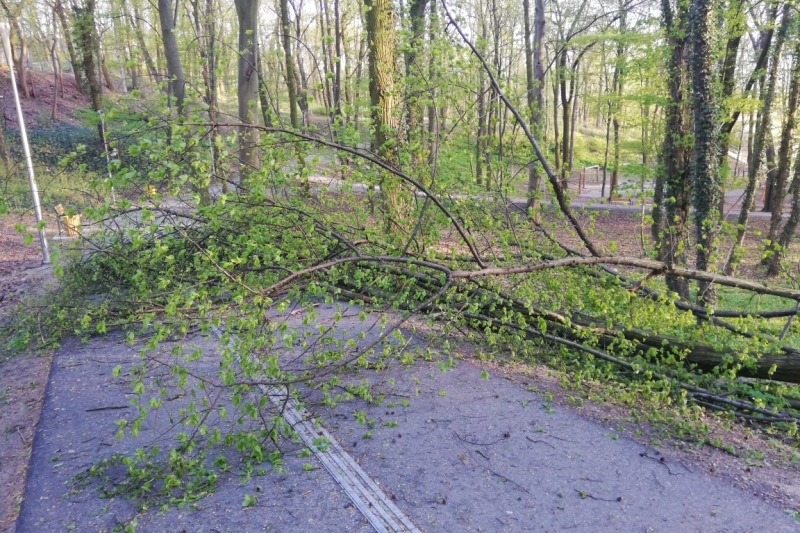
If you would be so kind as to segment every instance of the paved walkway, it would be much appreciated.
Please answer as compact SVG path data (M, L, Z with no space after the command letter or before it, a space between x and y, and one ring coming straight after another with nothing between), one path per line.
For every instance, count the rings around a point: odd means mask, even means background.
M656 532L798 532L800 524L775 508L715 478L678 463L609 429L551 405L536 391L536 378L517 383L494 376L483 380L480 369L463 359L442 374L438 360L419 360L411 366L342 374L343 383L370 384L372 393L386 398L379 406L356 400L304 413L304 418L317 417L342 447L416 528L425 532L497 531ZM218 449L211 456L226 455L234 471L221 476L217 490L196 502L197 508L137 509L135 502L123 498L103 499L92 488L70 480L99 460L156 444L166 450L176 431L166 413L149 416L138 439L118 441L113 437L119 417L131 420L129 370L138 360L138 347L130 347L117 335L84 344L69 339L55 354L42 415L37 430L17 532L110 531L135 518L138 532L366 532L374 530L357 507L315 457L301 457L301 442L282 442L282 472L275 472L268 462L255 467L252 477L237 475L243 469L234 452ZM378 335L377 316L360 321L357 309L346 309L333 339L365 337L356 343L363 347ZM197 373L212 375L218 363L218 342L197 336L179 344L186 350L202 346L205 356L192 365ZM286 321L290 329L305 330L302 311L268 318ZM330 324L336 308L332 305L319 305L316 320ZM164 400L172 411L187 406L188 398L169 394ZM112 482L123 482L123 468L113 468L107 474ZM301 352L297 346L282 354L285 361L296 361ZM421 340L408 335L410 352L426 348ZM166 345L154 356L168 362L173 345ZM166 371L156 369L165 383L174 390ZM242 506L247 495L255 497L251 506ZM112 373L117 364L123 368L118 378Z

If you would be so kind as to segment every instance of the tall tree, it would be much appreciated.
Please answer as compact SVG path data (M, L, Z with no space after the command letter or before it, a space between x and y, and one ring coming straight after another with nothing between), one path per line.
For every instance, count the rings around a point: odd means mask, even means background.
M617 189L619 184L620 168L620 114L623 88L624 82L625 60L625 47L623 41L623 36L626 30L626 14L627 8L624 4L623 0L620 0L619 9L619 39L617 43L616 54L612 86L612 90L614 93L614 101L612 117L614 146L611 181L609 191L609 200L618 193Z
M75 49L73 42L71 29L72 25L63 6L63 2L59 0L53 3L55 13L57 14L62 34L66 45L76 82L76 86L79 93L83 94L86 89L86 83L84 76L82 63Z
M10 5L4 0L0 2L10 21L12 49L11 53L14 69L17 73L17 82L21 95L25 99L30 99L32 94L28 78L28 71L25 65L29 54L29 47L28 42L19 22L22 6L21 4L14 6ZM18 46L19 52L17 55L13 50Z
M541 135L543 114L543 98L544 70L541 60L541 51L543 43L545 30L545 23L544 0L534 0L533 32L531 32L530 7L530 0L523 0L524 22L527 99L532 127L536 135ZM535 212L538 202L536 197L538 193L540 178L538 164L532 160L528 165L528 207L531 212Z
M177 10L173 11L173 7L172 0L158 0L158 11L162 32L161 34L167 66L169 90L169 94L175 98L177 110L179 115L183 114L184 109L185 89L185 80L176 36L174 31L177 13Z
M298 80L292 47L291 23L289 13L288 0L280 0L280 21L282 42L284 50L285 60L285 73L289 102L290 122L292 127L296 129L300 127L300 122L298 116L298 104L297 100L298 90Z
M753 147L752 159L748 163L748 180L739 216L737 222L737 232L735 240L724 269L725 275L731 275L734 271L739 258L741 248L743 244L749 216L755 204L755 192L757 180L765 150L772 136L771 120L773 103L777 84L778 70L782 49L785 42L791 19L791 9L787 4L784 8L783 16L770 62L769 73L763 99L763 108L761 112L761 121L756 127L756 132Z
M86 0L83 6L73 6L74 16L74 25L77 44L82 56L82 63L89 88L90 98L93 110L98 113L102 110L101 95L101 86L95 62L96 46L95 39L96 35L95 26L95 0ZM104 138L102 123L98 122L99 137Z
M396 56L395 43L395 25L394 6L392 0L365 0L367 37L369 41L369 87L372 112L373 150L386 160L397 163L396 144L397 135L398 123L396 114L395 73ZM410 203L402 188L402 184L395 176L383 175L381 179L381 195L384 206L384 213L387 230L398 235L403 233L406 228Z
M387 141L395 136L398 126L395 111L396 102L395 85L395 24L394 7L391 0L364 0L367 8L366 19L366 26L369 43L369 85L374 133L373 140L373 149L386 159L395 160L395 156Z
M779 235L777 231L781 218L782 206L784 195L779 194L775 201L768 238L768 249L772 253L767 255L768 275L774 275L778 273L781 259L785 256L786 250L793 236L800 218L800 153L795 158L794 175L789 190L792 200L790 216ZM789 99L785 116L779 152L779 163L775 189L785 186L786 175L790 165L791 156L790 152L796 120L796 116L800 94L800 40L795 49L789 92Z
M662 0L662 22L667 38L669 54L667 67L669 100L665 108L665 132L654 190L652 233L658 249L659 259L669 264L683 265L686 260L686 243L690 196L689 172L690 164L690 152L686 146L686 140L689 136L687 117L686 71L687 23L688 16L686 3L679 0L674 10L669 0ZM689 288L685 279L667 275L666 282L669 288L686 301L689 297Z
M410 39L405 51L406 75L406 80L410 87L406 97L407 119L407 137L410 142L420 138L423 116L423 103L420 97L422 92L416 79L422 79L418 72L421 68L417 61L424 44L425 16L428 0L411 0L409 5ZM416 148L415 153L416 158L421 157L420 150Z
M718 111L714 91L712 73L712 45L711 41L713 18L712 0L691 0L689 14L689 32L688 36L690 48L689 63L692 82L692 111L694 122L694 151L692 163L692 190L695 213L695 230L697 234L697 253L696 266L698 270L706 270L710 269L717 244L719 225L718 211L720 191L717 144L717 117ZM716 290L708 281L699 282L699 300L708 305L714 305L716 301Z
M783 211L783 204L786 194L786 184L791 163L791 154L794 135L797 120L796 116L800 89L800 41L799 39L794 52L793 66L790 81L788 101L784 113L784 121L778 155L778 165L774 183L772 188L770 201L772 208L770 226L767 238L769 242L774 241L781 223Z
M260 160L258 148L258 130L247 125L257 124L258 80L257 66L258 56L257 46L258 42L258 0L234 0L238 21L238 83L237 87L238 107L238 114L241 125L239 129L239 153L240 175L242 179L246 178L253 170L258 168Z

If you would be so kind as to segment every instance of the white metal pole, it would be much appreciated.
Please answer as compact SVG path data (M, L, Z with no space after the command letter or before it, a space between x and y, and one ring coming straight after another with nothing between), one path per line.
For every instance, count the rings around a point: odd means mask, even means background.
M103 139L107 162L108 179L110 184L112 181L112 176L110 166L110 156L108 144L106 138L106 134L105 125L102 113L102 110L97 112L100 116L101 128L103 135ZM111 185L111 190L112 202L116 203L115 191L113 185Z
M30 188L33 200L37 225L40 225L39 234L43 258L42 264L49 264L51 260L43 222L42 212L38 190L35 180L33 164L25 126L23 113L18 92L13 65L13 55L9 35L9 27L8 23L0 23L0 37L2 38L3 46L10 74L11 81L18 117L21 141L22 141Z

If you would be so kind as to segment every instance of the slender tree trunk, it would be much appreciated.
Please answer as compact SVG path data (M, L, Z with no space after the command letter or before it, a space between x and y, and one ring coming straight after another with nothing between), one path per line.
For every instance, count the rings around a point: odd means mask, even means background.
M625 48L621 38L617 44L615 66L612 87L615 94L615 100L612 117L614 146L614 150L611 180L609 192L609 200L616 194L619 183L620 157L620 123L619 116L622 103L621 100L623 88L624 67L625 59ZM620 10L619 29L620 35L624 34L626 30L626 11L624 6L620 3Z
M423 103L421 98L423 90L417 81L423 77L418 75L422 68L417 64L417 58L424 45L425 15L428 0L411 0L409 7L409 16L411 37L405 53L406 73L406 81L409 86L408 91L406 124L407 122L407 139L411 145L412 155L417 165L421 164L425 159L422 139Z
M734 0L729 6L726 18L728 22L728 38L723 61L720 99L723 103L732 96L735 85L735 75L738 52L742 36L746 28L742 0ZM720 136L720 155L719 166L721 170L721 178L720 185L721 189L719 210L720 216L724 217L726 178L730 172L728 161L728 155L731 131L725 133L723 129ZM726 123L731 119L727 118Z
M290 122L292 127L296 129L300 128L297 99L298 89L296 83L297 79L293 53L292 54L291 36L290 32L291 26L289 15L288 0L280 0L281 32L282 40L284 51L287 89L289 101Z
M323 57L324 72L322 73L323 77L321 84L323 88L323 98L326 109L330 119L333 119L334 110L333 97L333 89L331 85L331 80L328 75L333 73L333 60L330 39L330 20L328 10L323 0L319 0L319 8L318 19Z
M554 159L556 167L554 171L557 176L560 175L560 165L561 161L560 150L560 143L559 128L558 124L559 120L558 114L559 94L559 79L562 74L560 74L558 69L556 69L553 75L553 81L552 85L553 89L553 118L554 140ZM562 181L561 185L565 190L567 189L566 184Z
M541 135L542 126L543 106L542 89L544 81L544 72L541 60L541 50L545 29L544 6L544 0L535 0L533 26L533 32L531 32L530 9L530 0L523 0L525 33L526 81L527 97L532 129L537 137ZM540 181L539 167L533 159L528 165L528 207L530 215L535 217L538 206L538 193Z
M251 124L257 124L258 80L257 64L258 58L257 48L258 44L258 0L234 0L238 22L238 48L239 52L238 65L237 91L239 120L241 124L238 131L240 172L240 179L244 180L252 172L258 169L260 161L258 146L259 137L257 129L247 126Z
M161 34L167 66L169 89L170 94L175 98L178 115L182 115L184 111L185 85L185 81L176 36L174 32L173 5L171 0L158 0L158 10L161 27Z
M578 107L579 97L579 86L578 81L579 69L576 67L574 75L576 76L574 88L574 95L571 90L572 108L570 130L570 139L569 145L568 170L570 174L573 170L574 150L574 141L576 122L579 109Z
M161 78L157 66L148 49L144 38L144 34L142 28L142 21L140 12L134 0L132 8L133 12L132 16L129 12L129 16L139 47L139 51L142 55L149 75L155 84L159 83Z
M739 260L746 232L747 223L755 202L755 192L758 173L761 167L763 154L767 143L767 139L772 137L771 128L772 107L777 83L778 67L782 50L790 24L790 8L786 7L784 11L783 18L779 29L771 61L764 99L764 105L761 122L756 131L753 152L753 160L749 161L748 180L739 216L737 222L737 235L724 269L725 275L731 275L735 271L735 267Z
M58 17L65 43L66 44L76 82L76 86L79 93L84 94L86 83L83 76L83 67L81 62L76 53L72 38L72 34L70 30L71 26L61 1L57 1L53 7Z
M438 93L437 87L440 81L440 67L437 63L442 60L435 48L435 44L439 27L437 7L436 0L431 0L430 5L429 36L429 61L428 76L431 81L430 96L430 101L427 109L429 146L428 156L430 165L434 166L438 156L441 130L436 106Z
M359 47L357 63L353 91L353 112L356 132L359 128L361 111L360 98L360 81L362 77L363 66L367 39L363 38L359 40Z
M100 60L101 72L103 76L106 86L110 90L108 91L114 92L114 86L113 81L107 68L105 60L105 55L100 53Z
M49 51L54 72L53 95L53 103L51 111L51 120L56 120L57 115L58 95L58 89L60 77L59 61L57 51L57 41L56 37L57 33L56 20L57 16L54 9L53 14L53 34Z
M95 112L100 112L101 108L101 90L94 58L96 47L94 42L95 32L94 14L95 8L95 0L86 0L84 7L74 7L74 14L76 37L83 58L82 62L89 87L90 96L92 107ZM102 126L98 122L98 132L101 139L104 137Z
M334 4L334 44L335 48L334 69L333 89L334 107L335 116L341 120L343 116L342 103L342 63L343 59L342 44L342 35L340 13L340 0L333 0Z
M800 88L800 44L797 44L795 51L787 106L784 112L784 123L781 136L781 141L778 154L778 165L770 201L771 207L771 219L767 240L771 242L775 239L782 218L783 204L786 194L786 183L791 162L791 147L794 133Z
M29 85L28 72L25 66L25 61L29 51L27 41L17 19L17 15L9 9L4 1L2 4L6 13L10 20L10 37L12 45L12 50L11 52L14 68L17 73L17 84L22 98L26 99L30 99L32 95ZM14 51L14 45L15 39L19 44L19 56Z
M308 89L307 85L308 77L305 72L302 57L299 51L299 46L295 46L295 50L294 63L295 85L298 89L297 100L297 104L300 109L302 119L301 123L304 128L310 125L310 109L308 99ZM293 0L292 7L295 13L294 27L295 29L295 42L301 42L302 32L301 19Z
M768 267L767 274L774 277L780 270L781 259L785 254L800 220L800 156L795 158L793 177L790 187L790 192L792 200L792 205L789 218L781 231L777 241L777 246L773 246L776 250L768 261Z

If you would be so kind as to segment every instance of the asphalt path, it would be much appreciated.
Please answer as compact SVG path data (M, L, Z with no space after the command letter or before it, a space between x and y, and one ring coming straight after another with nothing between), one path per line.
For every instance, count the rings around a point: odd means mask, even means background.
M423 339L404 331L403 351L417 355L413 364L398 364L398 354L390 351L388 368L342 372L342 384L368 385L373 397L382 396L381 404L355 399L323 407L317 390L303 391L308 399L299 407L302 419L320 424L416 529L427 532L496 531L788 532L800 530L800 524L781 511L717 478L660 455L658 451L619 435L615 430L548 403L532 377L516 382L485 374L468 360L456 358L452 367L443 370L441 356ZM129 369L140 360L140 346L130 346L117 334L82 344L75 339L64 342L54 356L41 418L36 432L17 532L112 531L136 518L136 532L366 532L375 530L337 478L313 455L305 456L301 440L280 442L282 465L277 470L268 462L245 477L236 452L228 449L213 450L212 457L225 456L233 469L221 475L217 489L191 506L141 509L139 502L120 497L102 499L97 489L124 481L123 468L109 468L107 485L77 482L75 477L103 459L156 444L167 450L178 430L167 415L149 416L138 439L115 440L116 420L133 418ZM332 342L353 339L357 347L369 345L380 333L379 316L358 317L360 309L319 303L314 323L333 324L335 311L345 315L327 335ZM220 345L216 338L196 336L163 345L151 358L168 360L173 349L202 347L204 356L192 365L198 376L215 373ZM308 341L318 330L305 323L306 311L299 309L266 318L282 321ZM296 343L280 354L283 362L294 365L309 353ZM187 397L174 397L164 401L173 412L186 406ZM168 373L155 363L152 376L170 385ZM117 364L123 369L117 377L112 373Z

